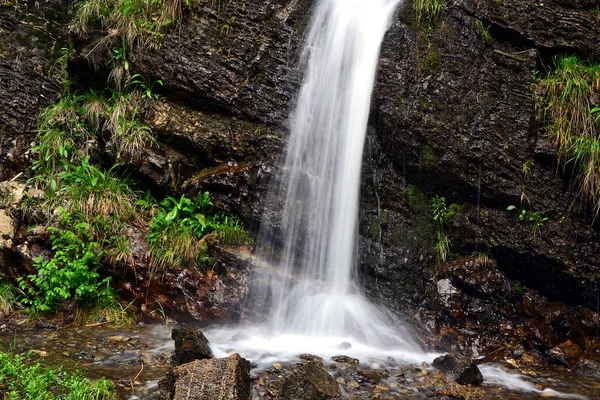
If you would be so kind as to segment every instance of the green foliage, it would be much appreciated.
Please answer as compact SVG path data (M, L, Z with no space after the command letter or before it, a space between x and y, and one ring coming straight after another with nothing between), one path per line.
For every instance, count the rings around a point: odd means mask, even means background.
M0 315L7 314L13 311L17 298L17 288L11 283L0 277Z
M431 200L431 215L433 220L436 224L436 241L435 246L437 262L439 266L445 262L450 251L451 243L445 232L444 227L449 215L450 211L447 206L445 198L435 195Z
M21 278L19 282L22 289L28 294L28 298L23 299L23 303L32 306L35 310L44 311L55 311L61 301L73 298L80 302L91 303L101 298L107 294L102 288L108 285L108 278L101 280L97 271L101 266L100 260L102 255L97 242L91 241L90 228L87 223L76 223L73 227L65 228L49 227L51 244L55 255L49 260L45 260L40 257L36 258L34 267L38 273L28 276L29 282ZM66 226L71 225L71 221L67 217L63 221Z
M443 12L443 0L415 0L415 12L416 22L419 28L421 28L422 33L427 43L429 44L431 35L436 22Z
M490 30L491 26L489 25L484 25L484 24L481 20L477 19L475 19L475 23L476 27L480 34L485 44L491 44L494 40L492 34L491 36Z
M520 222L528 222L532 224L532 232L533 236L537 235L541 235L541 229L544 225L549 219L548 217L543 217L539 211L529 211L529 216L527 218L528 210L524 208L520 209L513 205L509 205L507 208L508 211L518 211L519 215L518 216Z
M595 217L600 211L600 141L598 135L600 124L598 99L600 95L600 64L595 64L582 61L574 56L559 56L554 59L554 70L537 80L537 89L536 106L540 114L545 120L548 137L552 140L558 160L563 166L571 164L576 172L574 179L578 184L581 197L592 204Z
M106 33L97 39L89 46L85 55L94 65L98 66L107 58L105 53L106 49L113 49L111 60L112 67L127 71L129 66L127 60L127 53L155 44L162 38L168 26L181 20L184 7L191 8L195 2L191 0L154 0L150 1L140 0L82 0L74 4L74 17L70 26L71 31L83 37L90 36L90 33L96 31Z
M117 300L110 286L107 281L106 287L102 289L104 293L92 307L78 307L75 311L75 322L84 325L97 322L99 319L113 326L125 326L130 325L135 322L136 318L134 310L132 309L133 301L131 303L124 305Z
M157 264L162 267L169 265L195 265L202 264L208 261L205 239L209 234L219 240L224 244L233 244L248 243L250 240L247 232L236 218L224 215L216 211L209 198L209 192L197 194L196 199L192 200L184 196L178 199L169 196L160 203L160 210L150 224L150 232L148 240L152 247L152 254Z
M103 379L93 382L87 379L78 371L68 373L61 368L55 369L49 369L39 364L30 364L25 356L13 355L0 352L0 386L3 390L3 398L7 400L114 400L118 399L110 381Z

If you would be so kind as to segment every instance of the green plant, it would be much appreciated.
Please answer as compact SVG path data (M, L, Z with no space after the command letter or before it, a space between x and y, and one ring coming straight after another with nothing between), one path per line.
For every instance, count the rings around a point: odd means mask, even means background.
M437 262L439 266L445 262L450 251L451 242L445 232L444 227L448 217L449 210L446 204L445 198L435 195L431 200L431 216L436 225L436 239L435 246Z
M433 24L440 16L443 10L443 0L415 0L416 22L420 26Z
M113 291L108 282L106 282L106 286L102 289L104 293L101 297L93 306L79 307L75 308L75 322L82 325L96 323L99 321L114 326L125 326L130 325L135 322L136 316L132 307L135 300L125 305L118 301Z
M484 24L481 20L477 19L475 19L475 23L476 27L480 34L485 44L491 44L493 41L493 37L490 32L491 25L484 25Z
M532 232L534 236L538 233L541 237L541 232L540 228L544 225L547 220L548 222L548 217L542 217L540 213L541 212L535 211L537 212L531 212L529 216L529 221L532 225Z
M536 106L540 115L546 121L546 131L549 138L553 142L558 161L564 167L571 164L575 172L574 181L579 185L579 193L582 198L592 204L594 218L598 215L600 208L600 143L597 132L600 127L598 123L598 104L593 104L594 99L600 95L600 64L595 64L583 61L574 56L559 56L554 59L554 70L538 79L536 85Z
M17 288L11 283L7 281L0 277L0 315L7 314L13 311L17 298Z
M526 217L527 211L526 209L519 209L515 206L513 205L509 205L507 208L508 211L513 211L515 210L519 212L519 216L518 217L521 222L524 222Z
M520 209L513 205L507 207L507 211L515 211L515 210L519 212L519 220L522 222L528 222L532 224L532 235L541 234L541 230L540 229L545 223L550 218L543 217L539 211L529 211L529 216L527 219L527 215L528 211L524 208Z
M51 259L45 260L39 257L34 260L36 273L28 276L29 282L21 278L19 282L20 287L27 293L28 297L22 302L40 311L54 311L62 300L73 298L81 302L93 302L105 296L106 292L100 289L108 285L109 278L101 279L97 271L101 266L100 260L102 255L98 243L91 241L89 225L85 223L78 223L71 227L69 218L64 218L63 223L70 228L49 227L50 235L50 240L54 254Z
M0 385L4 399L11 400L116 400L117 396L110 381L103 379L93 382L87 379L78 371L68 373L61 368L55 369L49 369L38 363L33 364L25 357L21 355L14 355L0 352Z
M250 240L247 232L237 218L224 215L216 211L209 197L209 192L199 193L193 201L184 196L178 199L169 196L160 203L160 210L149 225L150 229L148 240L152 247L151 251L156 263L162 267L169 265L200 265L208 263L210 259L207 254L207 235L211 236L225 244L233 244L248 243Z
M528 161L523 162L522 167L523 176L526 178L530 175L532 167L533 167L533 160L531 159L526 160Z
M163 84L162 80L151 81L140 74L134 74L130 79L127 85L132 86L139 87L141 92L143 96L149 99L157 99L159 98L158 94L153 93L154 88L157 84L162 86Z

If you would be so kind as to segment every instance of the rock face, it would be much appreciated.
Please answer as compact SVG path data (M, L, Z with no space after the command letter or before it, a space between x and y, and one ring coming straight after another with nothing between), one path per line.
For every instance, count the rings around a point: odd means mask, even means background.
M176 367L168 373L166 377L158 383L163 399L176 400L213 400L217 399L228 400L250 400L250 362L242 358L237 353L226 358L206 360L198 360Z
M20 172L26 172L30 144L34 138L38 113L56 100L61 90L59 68L55 68L55 62L65 44L67 13L68 8L59 0L39 2L33 1L3 2L0 6L0 160L0 180L9 179Z
M334 398L340 394L339 386L335 379L329 374L320 361L310 361L301 365L277 381L270 384L268 391L272 394L274 399L283 400L296 400L300 399L307 400L325 400Z
M175 343L175 350L173 358L174 362L179 365L187 363L196 360L209 359L213 357L213 354L208 340L201 331L190 327L177 327L173 329L171 336Z
M477 385L483 383L483 377L477 365L468 357L460 355L454 355L448 354L443 356L438 357L434 360L432 366L444 373L448 381L456 382L463 385Z

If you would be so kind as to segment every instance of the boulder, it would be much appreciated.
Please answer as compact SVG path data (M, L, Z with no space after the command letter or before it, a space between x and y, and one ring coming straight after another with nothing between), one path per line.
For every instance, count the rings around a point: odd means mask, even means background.
M340 394L339 386L335 379L328 373L321 362L317 361L310 361L301 365L275 382L269 384L268 390L275 400L323 400L335 398Z
M448 354L436 358L433 362L433 366L445 374L447 380L455 382L464 385L470 384L475 385L483 383L483 376L477 366L470 357L462 355L454 355Z
M600 363L598 362L586 359L580 359L575 366L575 372L579 375L581 375L596 378L600 378Z
M171 338L175 341L175 352L173 356L174 362L179 365L187 363L196 360L209 359L214 357L208 340L200 330L190 327L177 327L172 330Z
M251 395L250 388L250 362L236 353L226 358L203 360L197 360L174 368L158 383L162 398L170 400L249 400Z

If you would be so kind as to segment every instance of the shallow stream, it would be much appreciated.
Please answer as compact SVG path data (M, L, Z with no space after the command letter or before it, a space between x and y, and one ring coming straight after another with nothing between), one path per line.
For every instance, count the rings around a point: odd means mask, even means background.
M5 352L15 348L18 353L31 352L32 358L52 367L63 366L67 369L79 368L90 378L106 377L114 381L123 399L157 399L157 383L171 367L170 358L174 348L171 338L171 327L146 325L138 325L130 328L88 327L69 327L53 330L0 333L0 349ZM333 362L324 352L322 361L340 384L345 399L394 399L439 398L449 390L441 382L435 370L416 360L408 361L388 354L379 361L363 357L358 365ZM596 399L600 398L600 381L571 374L567 369L532 369L518 371L526 375L518 376L516 370L505 370L484 364L481 368L488 383L481 386L485 399L538 399L542 397L558 397L562 393L576 396L568 397ZM269 381L277 378L283 370L293 367L300 359L290 354L278 354L276 347L272 352L261 354L242 347L234 349L242 333L238 333L237 338L231 336L232 330L205 330L218 356L236 351L249 358L256 367L252 370L254 399L262 399ZM347 344L340 343L339 354L353 354ZM369 371L382 371L386 372L374 381ZM509 389L500 385L513 387Z

